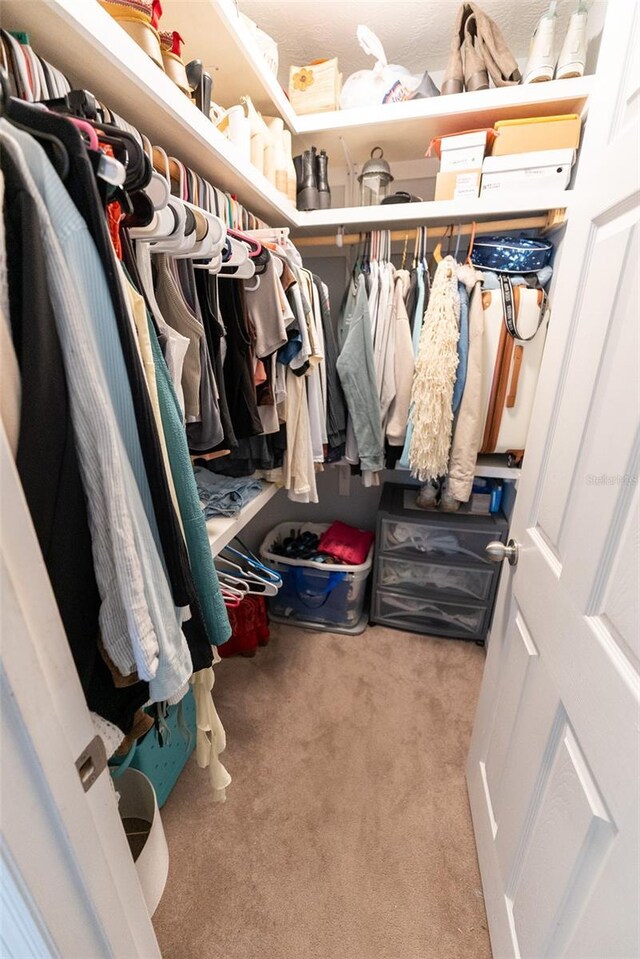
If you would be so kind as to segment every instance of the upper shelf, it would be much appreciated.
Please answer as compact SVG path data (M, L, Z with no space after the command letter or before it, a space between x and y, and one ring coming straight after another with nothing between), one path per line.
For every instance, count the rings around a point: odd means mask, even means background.
M183 50L185 62L196 58L201 59L213 78L213 99L220 105L226 108L237 104L240 96L248 95L258 111L268 116L281 116L293 130L297 117L276 77L269 68L254 38L240 17L235 0L163 0L162 28L179 31L185 42Z
M582 114L594 82L593 75L579 78L553 81L444 96L364 108L297 116L292 126L305 148L315 145L319 149L325 149L330 156L342 159L342 140L346 146L353 162L359 165L369 157L372 146L379 145L390 162L417 158L423 156L432 138L440 135L493 126L497 120L574 113Z
M23 30L27 32L36 51L67 74L72 83L88 89L152 140L212 181L217 186L235 195L247 208L273 225L294 225L298 212L273 185L237 152L234 147L102 8L96 0L0 0L2 28L13 30Z
M369 230L414 227L420 225L442 225L452 223L490 220L521 217L570 207L572 191L546 190L539 189L531 192L493 197L489 201L481 197L464 200L435 201L377 206L336 208L305 213L299 211L296 233L309 236L325 234L342 227L355 232L365 232Z
M221 188L237 196L241 203L274 226L289 225L297 234L327 234L339 227L358 230L491 219L568 207L572 192L549 191L490 200L450 201L362 208L344 208L308 213L298 212L274 186L237 152L235 148L94 0L0 0L2 27L12 30L23 30L29 33L35 50L65 72L73 83L87 88L161 146ZM377 107L365 110L297 117L263 59L252 38L236 14L233 0L165 0L165 25L178 27L185 16L190 29L202 29L202 45L192 49L206 60L215 55L221 65L217 88L226 83L232 102L248 91L263 110L281 111L298 130L306 129L317 146L322 146L321 136L350 139L367 147L388 142L383 138L405 138L404 158L409 142L423 150L433 131L482 125L484 119L582 109L593 78L549 82Z
M214 99L225 108L237 103L241 95L249 95L257 109L267 115L280 115L298 138L296 152L313 145L341 161L343 140L355 164L368 158L372 146L381 145L389 161L412 159L423 155L432 137L491 125L500 119L583 112L595 77L590 76L460 94L395 104L384 104L361 109L297 115L239 14L233 0L164 0L163 27L179 30L185 41L185 58L201 58L214 77Z

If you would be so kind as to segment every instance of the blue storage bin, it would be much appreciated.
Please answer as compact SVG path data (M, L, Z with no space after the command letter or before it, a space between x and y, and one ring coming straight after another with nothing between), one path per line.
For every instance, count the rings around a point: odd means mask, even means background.
M373 546L365 563L358 566L333 563L319 563L309 560L290 559L271 552L271 544L283 536L288 535L292 527L302 531L310 531L321 535L330 524L296 523L289 522L278 525L265 539L260 549L262 561L281 575L283 583L278 595L269 599L269 612L274 618L322 628L341 628L350 629L358 626L363 614L367 583L372 564Z

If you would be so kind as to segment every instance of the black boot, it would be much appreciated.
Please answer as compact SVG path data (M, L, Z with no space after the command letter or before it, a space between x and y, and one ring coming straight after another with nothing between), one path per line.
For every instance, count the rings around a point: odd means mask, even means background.
M297 210L306 211L319 209L319 199L316 166L316 148L312 148L293 158L296 173L297 187Z
M321 150L316 159L317 181L319 200L319 209L329 209L331 206L331 194L328 179L328 157L325 151Z

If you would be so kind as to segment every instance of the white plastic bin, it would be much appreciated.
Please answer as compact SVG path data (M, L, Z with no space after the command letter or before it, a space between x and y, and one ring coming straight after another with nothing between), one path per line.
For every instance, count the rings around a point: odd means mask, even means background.
M125 824L125 828L132 825L131 820L140 820L141 832L148 831L140 852L134 856L135 866L150 916L153 915L160 901L167 881L169 864L169 856L167 844L154 788L149 779L141 772L135 769L128 768L114 780L114 785L119 795L119 813Z
M267 535L260 548L260 554L265 563L281 575L283 584L277 596L269 599L269 612L277 621L289 621L319 629L356 630L361 627L368 579L372 565L374 548L372 543L366 562L357 566L330 562L320 563L310 560L302 560L281 556L271 551L272 544L291 535L291 531L300 532L310 531L320 535L328 529L330 524L285 522L278 525Z

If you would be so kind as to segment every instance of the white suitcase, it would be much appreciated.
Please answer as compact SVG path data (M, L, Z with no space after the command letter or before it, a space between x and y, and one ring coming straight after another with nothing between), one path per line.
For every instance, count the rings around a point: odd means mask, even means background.
M502 289L483 291L484 321L483 350L483 376L482 405L484 412L484 426L481 453L508 453L520 460L524 452L548 325L548 313L545 296L542 290L515 286L513 290L514 322L511 329L520 335L512 336L505 321L505 302Z

